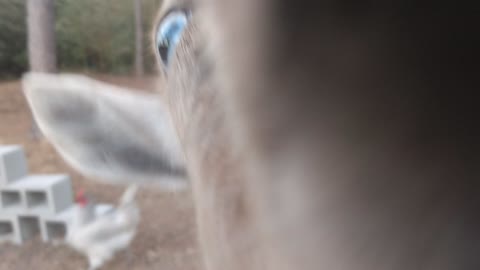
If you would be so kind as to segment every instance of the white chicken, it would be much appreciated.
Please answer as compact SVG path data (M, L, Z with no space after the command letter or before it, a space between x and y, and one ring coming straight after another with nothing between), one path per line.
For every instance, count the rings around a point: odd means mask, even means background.
M83 193L77 195L77 201L78 205L74 214L73 220L65 240L67 245L84 254L88 257L89 263L89 270L94 270L99 268L106 262L112 258L117 251L127 248L135 236L140 217L138 208L134 200L137 189L137 185L131 185L124 193L120 199L118 207L100 216L95 216L93 208Z

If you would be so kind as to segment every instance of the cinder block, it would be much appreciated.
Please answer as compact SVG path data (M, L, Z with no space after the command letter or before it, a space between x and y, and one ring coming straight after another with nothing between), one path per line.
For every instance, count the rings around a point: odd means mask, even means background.
M0 190L0 210L11 211L21 211L23 207L23 203L22 196L21 192L15 190L11 190L5 189L4 190Z
M40 233L43 241L63 240L71 228L78 205L73 204L73 193L70 179L68 175L36 175L28 176L28 168L25 156L21 146L0 146L0 243L9 242L16 244L21 244L25 241L34 237ZM94 219L105 215L115 210L112 205L101 204L94 206Z
M42 234L42 239L44 242L60 240L64 240L67 234L68 226L68 224L64 222L58 221L47 221L43 224L45 224L45 233Z
M6 186L6 185L22 178L27 175L28 171L27 162L23 150L22 146L0 146L0 187Z
M42 237L42 241L47 242L52 241L60 238L60 239L66 236L70 227L77 205L72 205L72 206L61 212L55 215L51 215L43 216Z
M48 194L48 190L27 190L25 193L27 207L28 209L41 210L48 210L49 208Z
M19 227L18 220L15 216L11 215L7 215L3 213L3 214L0 215L0 244L8 242L15 244L20 244L22 243L22 239L21 234Z
M9 241L13 241L12 240L14 236L14 227L13 222L12 222L9 220L0 220L0 243Z
M34 237L41 232L40 218L37 216L18 216L18 225L20 232L21 242L23 242L30 239Z
M72 206L74 202L74 197L70 177L67 175L58 175L59 178L52 187L50 196L52 201L54 202L53 209L54 207L54 213L58 213Z
M31 215L55 215L73 205L73 196L70 179L68 175L32 175L25 178L10 185L9 184L8 190L15 190L20 192L23 194L24 200L23 207L25 207L24 213Z

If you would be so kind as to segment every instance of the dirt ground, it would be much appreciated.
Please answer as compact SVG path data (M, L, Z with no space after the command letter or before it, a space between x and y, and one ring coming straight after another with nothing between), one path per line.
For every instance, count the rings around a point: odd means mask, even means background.
M138 202L141 212L141 222L136 238L128 250L118 253L116 257L100 269L105 270L113 269L117 270L130 269L144 270L149 269L161 269L178 270L201 269L195 238L193 206L189 192L175 193L167 193L162 191L142 188L137 195ZM75 189L82 187L99 202L115 203L123 191L122 187L111 186L83 177L67 165L44 139L34 139L31 130L31 116L22 93L19 81L0 82L0 145L16 144L24 147L27 157L31 174L65 173L70 175ZM38 237L20 246L16 246L8 244L0 244L0 270L22 270L35 269L58 270L82 270L88 268L87 260L82 255L64 246L54 246L42 243ZM154 80L150 78L136 79L127 77L96 76L97 79L120 85L144 89L153 89Z

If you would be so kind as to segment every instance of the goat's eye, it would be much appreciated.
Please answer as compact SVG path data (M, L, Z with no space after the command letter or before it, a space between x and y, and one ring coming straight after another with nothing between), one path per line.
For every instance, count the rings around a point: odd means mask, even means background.
M156 48L160 59L165 67L168 67L170 61L175 52L176 47L181 38L183 31L187 24L190 14L186 11L181 11L178 10L170 12L166 17L163 18L158 26L156 36Z

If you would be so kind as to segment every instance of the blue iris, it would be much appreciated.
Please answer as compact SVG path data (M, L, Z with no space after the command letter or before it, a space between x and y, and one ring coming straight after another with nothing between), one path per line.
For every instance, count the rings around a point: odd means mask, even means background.
M181 11L172 11L161 21L156 34L156 42L157 50L161 60L166 68L170 62L170 61L174 54L176 48L182 36L183 31L187 24L189 16L187 12Z

